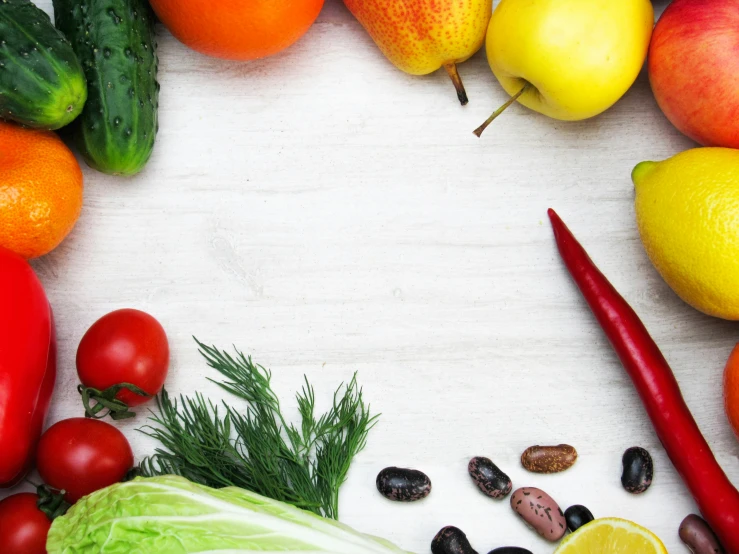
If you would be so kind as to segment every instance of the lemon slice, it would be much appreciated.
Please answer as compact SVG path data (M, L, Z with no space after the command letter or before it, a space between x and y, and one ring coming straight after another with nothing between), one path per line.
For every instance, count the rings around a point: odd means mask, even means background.
M554 554L605 554L618 553L641 554L667 554L667 550L659 538L647 529L627 520L615 518L603 518L592 521L564 539Z

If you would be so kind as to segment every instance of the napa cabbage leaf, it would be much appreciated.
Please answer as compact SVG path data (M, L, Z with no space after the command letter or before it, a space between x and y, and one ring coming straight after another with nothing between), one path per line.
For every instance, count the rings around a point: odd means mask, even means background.
M47 550L49 554L231 554L257 552L262 554L294 552L305 554L409 554L387 541L357 532L345 525L284 503L235 487L215 489L193 483L179 476L160 476L151 478L139 478L103 489L81 499L63 516L54 521L48 535Z

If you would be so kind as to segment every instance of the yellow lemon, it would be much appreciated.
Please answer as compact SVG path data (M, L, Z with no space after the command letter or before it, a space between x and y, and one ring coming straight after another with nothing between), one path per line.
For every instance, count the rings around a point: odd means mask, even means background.
M634 554L667 554L667 550L658 537L648 530L630 521L616 518L601 518L593 521L580 528L574 533L565 538L554 554L589 554L593 553L604 554L621 554L625 553Z
M663 162L642 162L633 169L632 176L636 191L635 207L638 226L647 254L658 271L673 290L686 302L704 313L729 320L739 320L739 150L723 148L696 148L681 153Z

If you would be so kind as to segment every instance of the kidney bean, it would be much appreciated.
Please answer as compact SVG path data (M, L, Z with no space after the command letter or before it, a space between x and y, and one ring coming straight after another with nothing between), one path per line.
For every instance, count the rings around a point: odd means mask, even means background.
M393 467L389 467L382 470L378 475L376 481L376 485L379 492L387 498L394 501L407 502L411 502L423 499L430 494L432 486L429 477L422 472L417 470Z
M492 550L487 554L533 554L532 552L524 548L516 547L502 547Z
M512 483L510 478L503 472L489 459L485 457L473 457L468 464L468 471L471 477L479 489L488 496L495 499L501 499L508 495L512 489Z
M621 480L623 486L625 490L633 494L640 494L645 492L651 485L653 478L653 462L651 456L647 450L639 447L632 447L625 451L622 458L623 470Z
M556 446L533 446L526 449L521 456L521 462L524 468L531 472L548 474L561 472L566 470L573 466L577 459L577 452L575 448L569 445L563 444Z
M567 525L564 514L558 505L547 493L539 489L531 487L524 487L516 490L511 497L511 507L519 516L543 538L551 542L555 542L561 539L567 531Z
M692 513L684 519L679 528L679 537L690 550L694 554L724 554L724 551L714 533L707 523L700 517Z

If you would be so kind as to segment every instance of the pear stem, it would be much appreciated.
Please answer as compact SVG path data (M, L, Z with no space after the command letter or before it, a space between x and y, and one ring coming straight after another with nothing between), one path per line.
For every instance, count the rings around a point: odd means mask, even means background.
M444 67L449 75L456 90L458 98L460 102L463 106L468 103L468 99L467 94L457 68L456 63L452 62L453 63L444 64Z
M533 87L528 81L520 90L508 99L505 103L492 113L488 119L473 132L478 137L480 137L484 131L491 123L526 92Z

